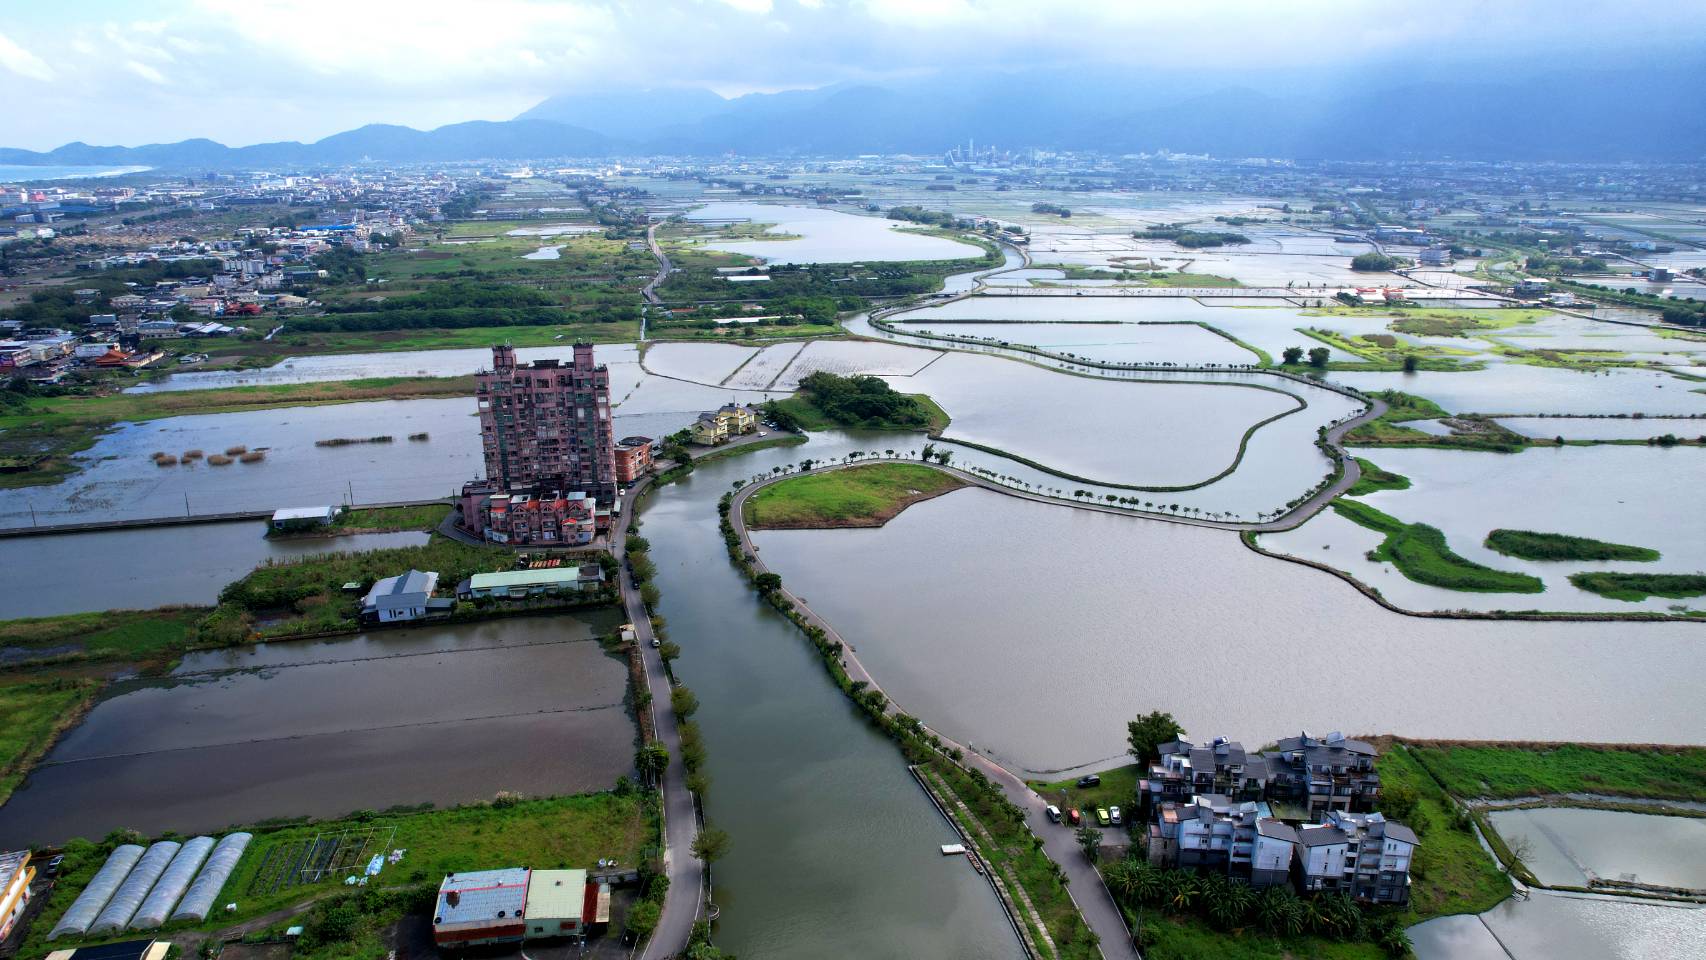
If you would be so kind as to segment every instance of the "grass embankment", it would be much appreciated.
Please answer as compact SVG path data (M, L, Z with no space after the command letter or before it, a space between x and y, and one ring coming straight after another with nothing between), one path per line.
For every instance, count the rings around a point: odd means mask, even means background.
M1346 491L1346 496L1361 496L1385 490L1403 490L1411 487L1411 481L1405 476L1384 470L1368 460L1360 457L1354 458L1360 469L1359 480Z
M381 533L408 531L431 531L437 529L452 508L446 502L421 505L365 508L344 511L329 526L308 528L300 531L269 532L267 536L278 539L314 539L356 534Z
M1468 743L1445 741L1407 741L1411 755L1453 795L1466 798L1485 797L1502 799L1575 793L1593 793L1664 800L1706 801L1706 748L1635 745Z
M1484 912L1509 895L1512 885L1478 843L1469 817L1406 747L1392 743L1383 749L1375 765L1382 781L1383 809L1416 831L1420 843L1413 856L1410 912L1415 922L1443 915ZM1394 809L1393 795L1413 796L1414 804L1408 809Z
M439 573L439 596L451 595L459 581L475 573L511 570L515 565L515 553L505 548L469 545L434 534L426 545L318 555L267 563L221 591L219 607L198 626L197 646L222 646L249 640L356 631L359 626L360 599L376 580L414 569ZM571 595L567 602L574 605L598 604L609 600L609 587L604 591ZM342 587L350 581L361 587L347 593Z
M121 660L132 661L156 660L176 655L192 645L199 622L210 612L204 607L185 607L151 610L80 613L0 622L0 647L29 652L5 665L10 668L38 667L48 663Z
M507 799L455 808L378 814L367 812L332 821L303 821L247 827L255 836L215 903L238 902L237 912L216 911L203 923L168 923L161 932L203 931L211 933L263 915L344 891L343 878L356 870L337 871L316 882L275 886L275 869L293 849L299 853L304 842L358 832L376 834L369 854L404 848L407 852L400 864L387 864L373 883L381 890L432 891L445 873L513 866L592 869L602 857L634 866L657 841L658 821L651 803L637 793L603 793L534 800ZM149 842L120 833L99 843L79 839L66 844L61 876L18 956L32 959L68 945L63 939L49 946L43 938L90 880L116 842ZM367 953L361 930L351 930L340 940L341 950L328 956L384 956L384 949ZM105 940L135 938L132 933L116 935Z
M918 463L880 462L785 479L756 492L744 504L744 516L749 527L756 529L791 529L837 527L880 527L911 504L943 494L965 485L962 479Z
M1470 561L1451 551L1442 532L1427 524L1407 523L1358 501L1339 499L1330 504L1337 513L1360 525L1384 534L1386 539L1369 554L1371 559L1392 563L1407 579L1424 584L1462 591L1508 593L1539 593L1545 589L1540 579L1527 574L1493 569Z
M1425 446L1498 452L1517 452L1537 442L1520 435L1487 418L1470 416L1454 417L1431 400L1387 389L1373 395L1389 405L1387 412L1375 420L1357 427L1346 435L1345 442L1353 446ZM1405 422L1423 419L1451 420L1452 434L1438 436L1404 426Z
M0 716L5 718L4 724L0 724L0 805L5 802L38 758L44 755L59 734L74 724L98 689L98 684L90 679L58 678L0 685Z
M1376 944L1367 942L1341 942L1310 935L1283 936L1264 933L1251 926L1225 931L1217 929L1199 917L1171 915L1157 916L1152 911L1143 918L1143 955L1146 960L1305 960L1373 960L1390 957L1389 953Z
M1661 557L1659 551L1642 547L1606 542L1590 538L1560 534L1500 528L1490 532L1485 541L1485 547L1501 554L1536 561L1658 561Z
M1631 602L1637 602L1652 597L1680 599L1706 595L1706 574L1668 574L1593 572L1570 574L1569 581L1578 588L1612 599Z
M53 483L77 470L70 456L91 446L99 435L120 422L141 422L170 417L377 400L472 396L473 377L430 378L386 377L346 381L132 394L116 393L99 396L66 396L31 398L0 415L0 457L44 458L25 471L0 473L0 488Z

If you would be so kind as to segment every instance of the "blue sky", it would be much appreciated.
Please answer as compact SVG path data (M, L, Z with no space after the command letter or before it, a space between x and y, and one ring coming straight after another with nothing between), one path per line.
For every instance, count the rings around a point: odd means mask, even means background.
M70 141L134 144L207 136L233 145L280 139L313 139L372 121L425 128L468 119L507 119L551 94L628 87L706 86L726 95L852 82L916 78L972 66L1207 67L1249 74L1255 65L1283 73L1334 65L1344 70L1448 63L1470 75L1499 69L1513 58L1538 58L1564 69L1584 59L1634 67L1658 57L1706 56L1706 3L1627 0L1613 5L1575 0L1438 0L1410 5L1378 0L1127 0L1101 3L1055 0L170 0L0 1L0 90L7 105L0 145L44 149Z

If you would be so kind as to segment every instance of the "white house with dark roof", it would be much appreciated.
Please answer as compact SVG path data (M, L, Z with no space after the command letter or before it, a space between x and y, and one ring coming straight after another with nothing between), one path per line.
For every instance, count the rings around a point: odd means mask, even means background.
M1412 830L1400 822L1386 820L1381 813L1358 814L1330 810L1324 823L1297 829L1297 859L1300 881L1303 891L1341 891L1357 899L1379 904L1402 905L1409 902L1410 886L1409 870L1413 854L1420 842Z

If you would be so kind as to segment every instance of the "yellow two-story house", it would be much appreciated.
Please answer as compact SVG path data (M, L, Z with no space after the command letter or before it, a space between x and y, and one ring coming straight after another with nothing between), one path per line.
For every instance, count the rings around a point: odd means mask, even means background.
M708 411L700 415L691 427L693 443L708 446L714 446L725 442L735 436L752 433L757 429L758 413L753 407L747 405L727 404L714 411Z

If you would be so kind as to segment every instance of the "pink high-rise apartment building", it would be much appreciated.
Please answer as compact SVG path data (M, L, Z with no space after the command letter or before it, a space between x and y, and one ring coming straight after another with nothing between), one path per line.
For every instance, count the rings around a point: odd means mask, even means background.
M466 484L463 491L463 525L494 540L576 542L585 520L568 516L541 519L539 510L524 511L533 518L522 528L511 530L503 518L522 516L519 504L573 504L572 513L588 499L596 502L600 519L606 519L617 495L615 453L609 399L608 369L595 363L592 345L576 343L571 364L552 359L518 365L512 346L493 347L493 369L476 374L478 407L487 480ZM509 509L492 510L495 496Z

